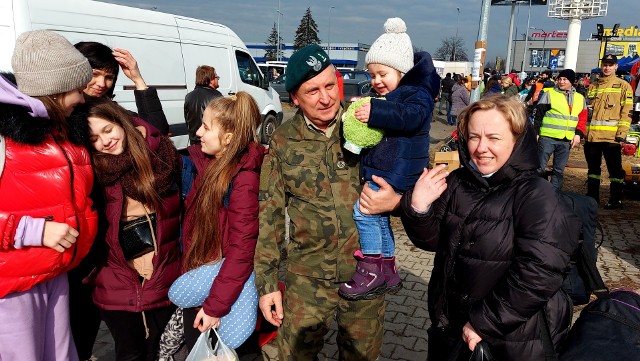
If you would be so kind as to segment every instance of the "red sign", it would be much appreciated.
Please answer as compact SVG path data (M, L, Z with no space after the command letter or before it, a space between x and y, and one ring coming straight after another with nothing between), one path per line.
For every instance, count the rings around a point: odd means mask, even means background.
M554 39L566 39L567 37L567 31L563 30L558 30L560 31L546 32L539 32L541 31L531 33L531 38L536 39L536 38L545 39L553 38Z

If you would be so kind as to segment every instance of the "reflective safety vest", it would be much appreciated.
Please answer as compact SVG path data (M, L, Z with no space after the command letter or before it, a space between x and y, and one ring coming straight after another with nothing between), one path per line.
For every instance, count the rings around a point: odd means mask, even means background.
M592 142L615 142L615 138L625 138L631 122L629 115L632 109L633 103L633 95L631 87L625 80L618 79L614 74L606 77L602 77L595 83L590 86L588 94L593 112L590 120L587 124L587 141Z
M577 92L573 92L573 105L571 111L566 97L563 93L554 89L549 91L550 103L551 108L545 113L540 130L540 136L544 136L557 139L573 139L578 122L578 117L583 109L584 97Z

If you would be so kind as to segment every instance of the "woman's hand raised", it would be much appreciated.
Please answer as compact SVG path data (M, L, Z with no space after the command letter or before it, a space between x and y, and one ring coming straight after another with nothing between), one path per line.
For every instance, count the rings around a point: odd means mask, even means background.
M419 212L427 212L432 203L441 196L441 194L447 189L446 178L450 173L444 170L446 169L446 164L441 164L430 170L425 168L422 174L416 183L412 194L411 203L414 209Z

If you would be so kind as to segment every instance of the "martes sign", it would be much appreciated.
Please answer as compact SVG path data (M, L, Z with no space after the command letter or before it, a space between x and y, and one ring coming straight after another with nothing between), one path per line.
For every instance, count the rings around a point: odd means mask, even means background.
M566 39L567 37L567 31L563 30L556 30L552 32L540 32L542 31L532 32L530 36L533 40L542 39L547 39L547 40L551 39L555 40Z

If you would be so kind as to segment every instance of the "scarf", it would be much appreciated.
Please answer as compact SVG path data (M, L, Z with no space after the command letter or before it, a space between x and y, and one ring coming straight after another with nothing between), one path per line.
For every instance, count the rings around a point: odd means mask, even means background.
M154 187L160 197L164 196L174 189L174 184L177 184L180 175L179 164L179 154L170 140L166 137L158 137L156 142L150 141L151 135L148 135L146 142L149 147L149 154L152 168L155 178L155 183ZM134 168L133 159L130 152L126 151L118 155L105 155L107 162L109 171L96 174L99 182L104 187L112 185L117 182L121 185L124 195L139 201L144 204L145 202L142 194L138 194L136 185L138 181L137 174ZM156 149L152 146L157 144Z

